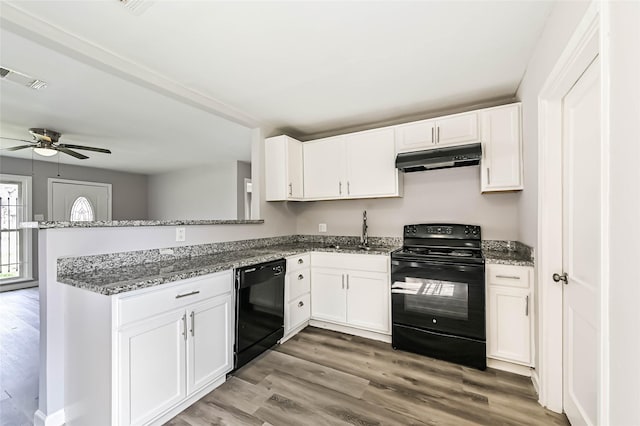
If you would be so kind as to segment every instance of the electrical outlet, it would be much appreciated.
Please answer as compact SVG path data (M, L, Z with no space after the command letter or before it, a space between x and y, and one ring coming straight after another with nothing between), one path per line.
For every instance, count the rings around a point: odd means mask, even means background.
M177 242L181 242L186 240L186 228L182 227L178 227L177 229L176 227L176 240Z
M328 232L327 231L327 224L321 223L319 225L319 232L324 233Z

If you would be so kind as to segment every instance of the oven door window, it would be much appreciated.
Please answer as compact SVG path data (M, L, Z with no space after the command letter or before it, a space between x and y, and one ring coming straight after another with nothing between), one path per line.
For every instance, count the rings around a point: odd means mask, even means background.
M404 309L408 312L416 314L450 318L460 320L467 320L469 317L468 307L469 301L469 287L467 283L451 281L429 279L410 277L406 277L404 282L395 282L392 286L392 294L404 294Z

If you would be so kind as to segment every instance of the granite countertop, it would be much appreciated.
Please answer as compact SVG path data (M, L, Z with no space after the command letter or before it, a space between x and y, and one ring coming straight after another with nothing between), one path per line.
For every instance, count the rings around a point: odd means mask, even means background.
M394 245L372 246L370 251L361 250L354 246L342 246L338 247L321 243L300 242L243 249L190 257L177 257L172 259L113 268L99 269L75 273L59 273L57 278L59 282L105 295L113 295L148 287L157 286L162 284L195 277L249 265L270 261L313 251L340 253L348 253L378 255L387 255L400 246Z
M224 219L220 220L124 220L102 221L44 221L36 222L37 228L42 229L75 228L89 228L112 227L138 227L161 226L207 225L219 225L242 224L261 224L265 221L261 219L249 220L241 220Z
M487 264L500 264L518 266L525 266L534 267L534 257L532 248L516 241L502 241L490 240L488 241L483 241L483 255Z

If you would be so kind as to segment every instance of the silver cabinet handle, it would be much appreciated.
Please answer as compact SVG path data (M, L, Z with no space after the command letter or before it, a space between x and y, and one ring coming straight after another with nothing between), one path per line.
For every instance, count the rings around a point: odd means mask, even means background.
M340 180L339 185L339 195L343 194L342 193L342 183Z
M500 275L496 275L496 278L509 279L513 279L520 280L520 277L518 276L514 276Z
M195 317L194 312L193 310L190 314L191 324L191 335L194 336L195 336Z
M490 170L488 167L486 170L487 180L487 184L490 185L491 183L490 174Z
M176 295L175 298L177 299L190 296L195 295L200 293L200 291L192 291L192 292L181 294Z
M350 183L351 182L347 181L347 194L350 195Z
M304 305L303 301L301 301L298 303L298 307L303 307Z
M345 287L345 276L346 275L342 274L342 289L346 288Z
M298 280L303 280L304 278L305 277L301 274L298 275Z
M297 263L300 264L304 263L303 259L301 258L299 258Z
M436 126L432 127L431 131L432 135L431 134L432 138L432 142L433 144L437 143L435 137L435 127Z
M436 128L436 138L437 142L435 142L439 144L440 140L439 141L440 130L438 125Z
M529 295L526 296L525 314L527 316L529 316Z
M182 335L183 335L185 340L187 340L187 324L186 315L185 313L182 317L183 325L183 330Z
M292 196L292 183L289 183L289 196Z
M347 273L346 277L346 281L347 285L346 286L348 291L349 289L349 276Z

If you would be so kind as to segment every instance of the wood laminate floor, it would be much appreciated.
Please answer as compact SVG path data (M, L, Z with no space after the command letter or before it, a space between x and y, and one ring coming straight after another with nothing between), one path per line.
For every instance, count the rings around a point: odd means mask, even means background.
M39 341L39 299L38 288L31 288L0 293L0 426L24 426L33 424L33 416L38 407Z
M226 383L203 398L167 423L172 426L227 425L307 425L311 426L341 425L569 425L565 417L546 410L540 406L529 378L491 369L481 371L401 351L394 351L389 344L320 329L308 327L289 341L271 350L233 374Z

